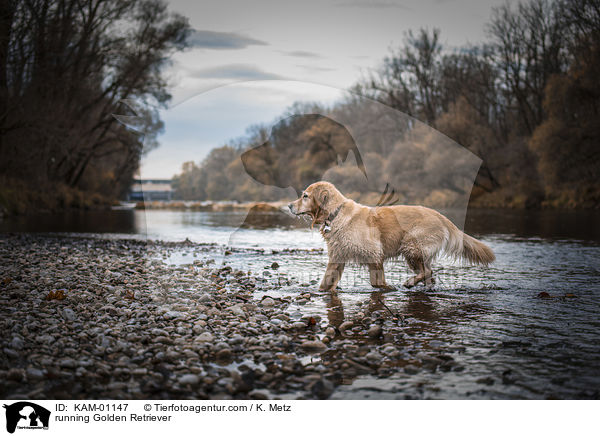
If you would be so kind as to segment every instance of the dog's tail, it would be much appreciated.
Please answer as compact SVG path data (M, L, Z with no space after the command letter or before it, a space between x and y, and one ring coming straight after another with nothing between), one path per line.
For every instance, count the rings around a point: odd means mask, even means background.
M445 248L445 252L453 257L462 259L473 265L488 265L496 259L495 255L490 247L478 240L466 234L457 228L453 223L446 219L446 226L449 232L449 236Z

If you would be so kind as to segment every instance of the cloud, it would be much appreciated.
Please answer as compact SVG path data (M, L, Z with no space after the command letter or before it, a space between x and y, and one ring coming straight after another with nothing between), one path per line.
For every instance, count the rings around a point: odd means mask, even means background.
M297 50L293 51L283 51L281 52L287 55L290 56L305 58L322 58L322 56L316 53L308 51L300 50Z
M283 77L273 73L265 72L256 66L249 64L230 64L214 67L191 71L189 76L197 78L208 79L225 79L248 80L282 79Z
M235 33L210 31L204 30L197 30L193 29L188 39L188 41L191 47L219 50L243 49L251 45L268 45L268 43L252 38Z
M313 72L323 72L336 71L336 68L324 67L317 66L313 65L296 65L299 67L307 70Z
M336 6L346 7L367 8L374 8L378 9L389 8L394 8L409 9L409 8L393 1L379 1L357 0L351 0L335 3Z

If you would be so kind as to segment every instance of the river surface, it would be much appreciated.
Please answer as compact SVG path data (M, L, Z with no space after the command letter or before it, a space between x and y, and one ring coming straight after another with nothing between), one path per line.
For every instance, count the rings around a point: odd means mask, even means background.
M214 249L181 248L162 260L175 265L184 265L209 258L265 277L268 281L278 283L277 291L268 291L271 296L297 295L308 290L315 295L307 304L290 306L290 312L318 315L335 326L363 310L375 301L395 320L399 319L408 326L403 337L385 339L398 342L408 350L439 350L440 355L451 357L459 370L410 373L400 370L394 375L383 378L360 376L337 388L331 398L487 398L502 399L525 398L600 398L600 212L476 210L467 212L465 231L490 245L498 259L489 268L465 266L442 259L434 266L435 286L404 289L400 284L409 277L408 267L400 260L386 266L386 280L399 289L381 294L370 289L366 270L347 266L336 297L316 291L327 262L326 248L319 233L304 222L279 213L248 215L242 212L121 211L44 215L0 221L0 232L32 232L81 234L112 238L135 238L215 244ZM276 270L271 267L274 261L280 266ZM264 296L258 290L256 298Z

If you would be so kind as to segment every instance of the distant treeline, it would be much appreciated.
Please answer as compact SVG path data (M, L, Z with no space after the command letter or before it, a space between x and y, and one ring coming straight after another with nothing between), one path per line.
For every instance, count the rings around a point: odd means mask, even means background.
M508 4L495 8L486 27L487 41L482 44L453 49L442 47L438 29L407 32L403 45L392 51L375 74L360 80L351 90L357 95L375 100L424 122L468 149L483 160L471 196L471 205L495 207L600 207L600 0L534 0L512 6ZM369 183L362 183L360 173L347 167L330 168L342 150L348 150L348 135L330 118L298 116L279 122L270 133L266 126L253 126L247 136L215 149L200 163L187 162L174 181L177 198L185 200L277 200L283 195L277 186L303 187L320 178L329 169L329 178L366 202L377 203L382 185L390 181L402 201L452 205L453 195L469 193L463 179L431 177L444 169L444 159L431 156L433 144L441 142L419 124L408 120L403 125L387 126L402 131L402 135L393 145L379 139L381 115L367 138L361 138L360 151L366 167L378 169L369 173ZM360 110L365 98L346 98L332 108L294 106L289 112L332 114L342 118ZM243 162L240 156L250 149L259 150ZM444 186L432 196L431 189ZM285 174L285 183L280 181L282 170ZM426 176L432 181L418 182Z
M189 29L187 19L167 11L166 2L159 0L1 0L0 5L0 205L18 212L28 207L27 198L33 201L44 199L50 209L84 205L87 198L94 197L100 201L116 199L128 188L144 149L156 145L155 136L163 127L155 108L165 104L170 99L162 71L171 53L184 47ZM145 132L145 139L125 127L112 114L136 115L134 125ZM62 194L56 199L51 198L58 192Z

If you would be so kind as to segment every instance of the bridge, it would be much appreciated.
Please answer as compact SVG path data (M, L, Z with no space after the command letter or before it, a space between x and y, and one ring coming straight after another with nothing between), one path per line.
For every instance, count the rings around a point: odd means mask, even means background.
M130 189L128 196L128 201L171 201L173 196L173 191L170 179L134 179L134 183Z

